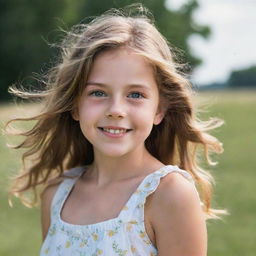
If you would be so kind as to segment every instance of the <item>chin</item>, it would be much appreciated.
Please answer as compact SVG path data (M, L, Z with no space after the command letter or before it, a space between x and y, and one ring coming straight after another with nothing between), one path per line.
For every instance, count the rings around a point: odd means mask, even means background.
M119 158L124 156L128 154L125 152L116 152L112 151L114 152L104 152L103 155L107 157L114 158Z
M129 152L129 151L124 150L120 149L107 149L109 150L103 149L105 150L97 150L100 154L106 157L115 158L123 157L124 156L130 153Z

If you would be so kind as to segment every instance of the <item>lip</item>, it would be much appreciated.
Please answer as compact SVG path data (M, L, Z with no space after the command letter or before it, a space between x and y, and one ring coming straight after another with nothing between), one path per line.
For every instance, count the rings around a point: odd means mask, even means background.
M104 135L111 138L120 138L125 136L133 129L122 128L124 127L110 126L105 126L103 127L98 127L99 131ZM111 133L104 130L103 129L103 128L108 129L117 129L124 130L126 131L121 133L115 134Z
M113 129L118 130L116 129L122 130L126 130L127 131L132 130L124 127L112 126L102 126L97 128Z

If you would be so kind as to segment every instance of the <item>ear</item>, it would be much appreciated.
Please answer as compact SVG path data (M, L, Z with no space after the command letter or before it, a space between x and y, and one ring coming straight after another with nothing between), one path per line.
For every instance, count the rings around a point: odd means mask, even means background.
M165 105L161 103L159 103L158 109L156 114L154 118L154 125L156 125L160 124L164 117L167 109Z
M79 121L79 115L77 107L75 107L71 112L71 114L72 118L76 121Z

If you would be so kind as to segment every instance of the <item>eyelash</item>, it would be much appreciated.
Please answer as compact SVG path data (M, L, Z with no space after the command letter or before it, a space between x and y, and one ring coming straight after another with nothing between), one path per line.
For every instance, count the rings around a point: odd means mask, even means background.
M94 94L99 93L105 93L102 91L97 90L89 92L90 93L87 95L92 96L98 97Z
M104 91L97 90L89 92L89 96L101 97L103 95L99 96L96 96L96 93L106 94ZM138 99L145 98L144 94L143 94L140 92L132 92L129 94L136 94L140 96L141 97L136 97L132 99Z

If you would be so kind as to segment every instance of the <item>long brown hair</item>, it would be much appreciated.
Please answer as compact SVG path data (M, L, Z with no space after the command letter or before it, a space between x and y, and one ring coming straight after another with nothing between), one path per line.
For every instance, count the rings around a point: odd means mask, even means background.
M210 173L199 167L198 158L198 147L202 146L205 156L210 164L209 152L214 151L218 153L222 152L222 147L220 142L207 132L214 128L220 126L222 122L217 119L212 119L206 122L201 121L197 118L192 100L192 92L190 84L181 71L181 65L177 63L172 49L166 40L155 27L145 8L139 15L130 16L119 10L112 10L96 18L88 24L77 25L70 31L60 45L61 55L59 63L49 71L41 82L45 85L45 90L35 93L19 89L14 86L10 88L10 92L17 96L28 98L40 98L43 106L41 112L34 116L29 118L14 119L9 122L20 120L28 121L35 120L35 125L29 130L17 134L25 136L25 140L14 148L27 149L23 155L23 161L30 159L30 166L24 165L20 174L14 178L10 192L21 198L25 203L24 192L32 189L35 196L39 184L46 184L51 178L61 176L65 170L77 166L91 164L94 159L92 146L82 134L78 122L73 119L71 114L75 107L78 98L83 90L95 56L101 52L125 46L144 57L153 67L161 98L167 109L163 121L152 129L151 133L145 142L146 149L155 157L165 164L177 165L181 168L187 170L193 177L199 189L204 211L208 218L216 218L225 211L211 209L212 185L213 179ZM35 197L30 203L35 203L38 199Z

